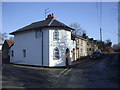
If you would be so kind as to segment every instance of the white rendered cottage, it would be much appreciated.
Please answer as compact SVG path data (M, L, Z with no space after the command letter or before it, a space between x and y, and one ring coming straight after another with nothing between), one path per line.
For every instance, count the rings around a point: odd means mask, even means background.
M55 67L71 65L72 59L72 50L75 49L76 45L76 42L72 40L71 39L71 33L73 30L73 29L55 19L54 15L52 14L53 15L48 15L48 16L45 20L33 23L14 32L10 33L10 34L14 35L14 44L11 48L10 52L11 52L10 58L10 62L12 63L19 64L31 65L42 66Z

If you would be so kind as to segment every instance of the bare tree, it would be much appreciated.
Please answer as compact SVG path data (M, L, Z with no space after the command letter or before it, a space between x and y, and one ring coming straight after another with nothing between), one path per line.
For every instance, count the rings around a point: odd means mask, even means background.
M119 50L120 52L120 44L114 44L113 47L114 50L118 51Z
M10 40L14 40L14 37L10 36L9 39Z
M110 39L106 40L106 47L109 46L107 47L111 47L112 43Z
M7 37L7 33L1 33L0 31L0 40L1 44L6 38L7 40L8 35Z
M70 27L74 29L75 29L74 33L79 35L83 35L81 34L86 33L85 29L84 31L83 28L80 27L80 24L75 23L71 23L73 24L70 24Z
M14 40L14 37L9 35L10 34L5 33L1 33L0 31L0 43L3 43L6 39L10 40Z

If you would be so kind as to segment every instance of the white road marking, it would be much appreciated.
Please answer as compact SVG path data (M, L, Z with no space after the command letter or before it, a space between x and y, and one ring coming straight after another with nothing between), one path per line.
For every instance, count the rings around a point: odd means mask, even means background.
M59 75L56 76L59 77L63 74L67 74L68 72L72 70L72 68L68 69L70 68L67 68L62 71L61 72Z
M73 69L71 68L67 70L64 74L67 74Z

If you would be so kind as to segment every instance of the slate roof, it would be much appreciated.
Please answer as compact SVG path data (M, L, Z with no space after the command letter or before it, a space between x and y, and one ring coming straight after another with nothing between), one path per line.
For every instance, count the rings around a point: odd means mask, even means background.
M87 40L81 36L74 33L71 34L71 39L74 40L76 39L74 38L80 38L78 39Z
M42 21L36 22L33 23L29 25L15 31L9 34L13 34L13 35L20 32L32 30L39 28L48 27L58 27L65 28L63 29L70 31L75 29L69 27L61 22L53 18L47 18L47 19Z

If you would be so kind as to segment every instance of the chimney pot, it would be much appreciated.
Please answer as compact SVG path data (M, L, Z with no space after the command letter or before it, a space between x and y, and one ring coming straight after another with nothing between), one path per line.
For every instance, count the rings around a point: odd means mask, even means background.
M54 14L52 12L52 17L54 17Z
M51 14L49 14L50 19L51 18Z
M52 16L51 17L55 19L56 19L56 18L52 12Z
M51 14L49 14L46 19L52 18L56 19L53 13Z

